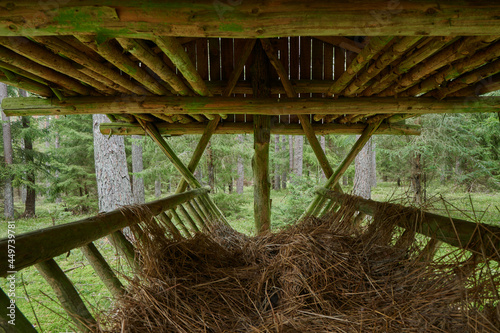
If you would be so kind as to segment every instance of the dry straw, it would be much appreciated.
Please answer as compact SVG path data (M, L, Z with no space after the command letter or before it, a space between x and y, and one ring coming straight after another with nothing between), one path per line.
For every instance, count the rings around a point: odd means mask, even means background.
M405 232L396 226L405 215L392 212L390 216L383 214L357 225L353 223L357 214L351 202L345 202L338 210L322 219L309 218L278 232L252 237L238 233L226 225L215 225L203 233L178 241L169 238L161 224L149 223L143 225L144 236L137 243L142 270L130 282L128 291L101 325L111 332L453 332L499 332L500 320L498 291L500 284L498 263L486 262L464 251L443 247L430 246L427 238L419 236L410 230Z

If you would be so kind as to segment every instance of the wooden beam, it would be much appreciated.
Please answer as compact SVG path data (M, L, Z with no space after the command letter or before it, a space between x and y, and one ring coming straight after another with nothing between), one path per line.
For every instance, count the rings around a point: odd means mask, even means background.
M328 160L319 142L309 119L309 115L299 115L298 118L305 134L321 166L326 178L328 178L333 174L333 170L330 165ZM276 51L268 39L261 39L262 45L271 63L275 69L282 83L288 97L291 98L296 98L297 96L293 86L288 78L288 71L284 67L281 61L278 59Z
M97 325L95 320L86 307L72 283L59 266L53 259L49 259L49 260L35 264L38 271L44 278L53 290L65 311L66 311L77 327L82 332L93 332Z
M330 189L335 188L343 174L345 173L355 158L377 129L380 125L381 121L377 123L371 124L366 127L362 134L358 139L332 176L328 179L324 186L325 188ZM306 212L303 216L311 215L313 216L317 216L321 210L325 201L325 198L319 195L317 195L308 208Z
M22 35L30 36L41 35L93 34L97 31L108 36L146 38L161 35L173 36L254 38L265 37L294 36L363 36L398 35L402 36L421 35L471 35L500 34L500 27L497 19L500 15L500 5L495 2L459 2L452 0L444 0L437 3L433 0L401 0L391 5L384 0L363 0L352 2L334 0L327 2L316 0L306 2L297 0L283 1L274 0L263 3L246 2L236 3L215 3L211 0L202 0L195 3L169 2L158 0L145 2L137 0L108 0L105 5L98 0L86 1L69 0L50 6L40 6L37 0L15 2L14 6L6 7L0 13L0 34L5 36Z
M157 215L163 211L176 206L195 197L207 192L207 189L196 189L191 191L175 195L139 206L143 208L142 212L148 212L142 217L135 216L133 208L128 214L123 213L128 211L126 207L74 222L38 230L16 236L16 271L65 253L75 248L83 246L95 240L103 237L128 226L138 223L151 216ZM0 242L0 277L6 277L8 268L7 254L8 240L4 238Z
M52 90L46 85L32 80L28 78L18 75L0 67L0 81L8 85L23 89L24 90L32 92L39 95L43 97L51 97L53 94Z
M297 93L317 93L326 94L332 83L331 81L315 80L291 80L292 85ZM214 95L222 95L229 83L228 81L219 80L215 81L204 81L210 91ZM242 94L253 95L253 92L251 82L247 81L238 81L231 91L234 94ZM279 81L270 81L271 94L284 94L286 93L281 82Z
M360 70L361 70L369 63L371 59L381 51L393 38L393 36L384 36L382 37L375 37L370 40L368 45L360 52L347 68L347 69L340 77L340 78L333 83L328 92L329 95L336 95L343 91Z
M17 300L12 295L12 300L0 287L0 308L3 310L0 314L0 328L6 333L37 333L37 331L29 321L24 315L18 308L15 303ZM8 323L14 319L15 325Z
M210 96L210 93L203 80L197 71L195 66L190 59L183 47L176 38L170 37L159 37L154 40L157 45L167 56L182 74L191 86L194 91L201 96Z
M93 268L96 273L115 299L117 299L124 294L124 287L102 255L94 244L91 242L86 245L80 248L80 249L87 259Z
M416 114L439 113L457 113L498 112L500 105L500 97L484 97L475 99L465 104L463 98L451 98L443 100L437 100L433 98L396 98L392 97L352 98L310 98L306 99L292 98L262 98L258 99L238 97L231 98L215 97L168 97L153 96L149 97L133 97L122 99L118 99L114 97L73 97L60 101L52 99L42 99L34 97L16 98L5 98L1 104L6 116L53 115L86 114L104 113L109 114L144 114L195 114L216 114L220 113L243 114L281 115L300 114L335 114L339 115L350 114L369 114L373 113L396 114L412 113Z
M118 38L117 40L124 50L129 52L147 66L163 80L169 84L173 89L172 93L177 93L183 96L190 95L192 94L191 90L187 87L181 79L166 65L164 61L149 48L144 41L140 40L122 38Z
M99 55L100 55L119 69L132 77L140 83L148 90L152 93L158 95L164 95L168 94L168 90L161 84L143 68L126 56L114 40L110 40L100 43L94 38L91 36L78 36L79 40L86 45L92 45L96 50Z
M315 38L324 42L330 44L334 46L338 46L346 50L348 50L356 53L360 53L361 51L365 46L364 44L355 41L346 37L340 36L317 36Z
M423 211L418 208L407 207L400 205L383 202L379 202L356 197L355 205L356 209L368 215L374 216L380 211L390 211L401 216L398 226L416 231L422 234L449 244L453 246L473 252L486 260L494 260L500 263L500 228L496 226L473 222L447 216L443 216L428 212ZM316 192L321 195L340 203L345 200L353 198L350 195L338 193L320 187Z
M315 124L311 126L316 135L339 134L361 135L366 126L365 124L336 124L332 123L324 124ZM161 135L169 135L204 134L209 125L199 123L179 124L157 123L156 126ZM132 124L122 123L103 123L100 127L101 133L105 135L145 135L143 128L137 123ZM421 126L417 125L395 125L381 124L374 135L420 135L421 131ZM241 123L226 122L219 123L212 134L253 134L253 127L252 123ZM300 124L284 124L276 123L271 125L271 134L286 135L305 135L303 128ZM197 154L193 153L192 159L188 167L193 173L195 171L191 167L194 156L196 155L201 157L205 148L202 147L194 149ZM198 147L201 143L201 138L198 144Z

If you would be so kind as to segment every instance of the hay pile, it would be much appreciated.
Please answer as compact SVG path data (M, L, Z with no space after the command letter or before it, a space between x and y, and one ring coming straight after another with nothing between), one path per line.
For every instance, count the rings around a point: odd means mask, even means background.
M484 264L476 265L463 253L455 252L432 262L422 260L422 243L406 234L402 238L393 221L377 217L370 227L357 227L352 225L352 218L355 213L351 205L345 204L338 212L321 220L310 218L277 233L249 238L223 225L214 226L211 230L182 241L175 241L163 236L164 229L153 222L145 227L147 233L152 236L138 243L143 268L138 277L130 281L127 295L119 301L115 310L109 315L107 325L111 332L456 332L498 332L500 326L498 300L499 272Z

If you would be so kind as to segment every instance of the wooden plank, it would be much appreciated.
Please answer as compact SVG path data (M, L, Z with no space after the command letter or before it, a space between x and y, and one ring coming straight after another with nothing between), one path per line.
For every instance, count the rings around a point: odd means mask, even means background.
M322 124L316 123L311 125L315 133L319 135L335 134L339 135L343 134L358 135L362 133L366 126L365 124L342 124L328 123ZM207 128L205 124L194 123L182 125L162 123L157 125L158 131L163 135L172 135L203 134ZM106 123L101 125L100 129L102 134L107 135L145 135L144 131L140 125L136 123L132 124L116 123ZM381 124L374 135L420 135L421 126L417 125ZM246 122L225 122L218 125L213 134L253 134L253 127L252 123ZM302 127L299 123L293 124L280 123L271 125L271 134L284 135L305 135ZM195 152L201 152L206 148L195 149ZM192 163L190 161L189 169L194 172L191 168ZM192 161L195 155L193 153ZM184 188L179 193L186 189ZM184 183L186 181L180 180Z
M197 66L197 70L201 77L205 81L209 79L208 70L208 46L207 39L203 38L201 38L196 40L196 46L197 54L196 52L197 61L196 59Z
M53 290L65 311L66 311L77 327L82 332L93 332L97 324L80 297L77 291L71 282L62 270L54 260L53 258L35 265L38 271L44 278Z
M369 215L373 216L380 210L384 210L388 209L395 212L397 211L399 216L407 216L407 218L401 218L399 226L404 228L409 229L459 248L473 252L486 260L494 260L500 263L500 255L498 251L500 247L500 228L495 226L439 215L432 213L423 211L419 208L407 207L395 204L379 202L356 197L355 205L357 210ZM320 187L317 192L321 195L339 202L353 197L349 195L337 193Z
M311 79L316 80L323 80L323 74L324 70L323 66L324 64L323 55L324 57L323 50L323 42L317 39L313 38L312 41L312 57L311 61L312 69L312 74ZM322 94L316 94L312 94L312 97L323 97Z
M247 40L242 46L240 42L235 41L235 50L237 51L237 55L235 59L235 65L233 70L230 74L227 79L228 83L222 93L223 96L228 97L230 96L238 80L239 79L250 54L251 54L256 41L257 40L251 39L253 40ZM236 46L241 46L241 48L236 49Z
M40 6L37 0L19 2L0 13L0 34L5 36L20 35L32 36L43 35L92 34L99 30L109 36L141 38L152 38L159 35L201 37L268 38L283 36L364 36L397 35L403 36L424 35L471 35L500 34L500 27L496 19L500 14L500 5L495 2L459 2L451 0L443 0L438 4L432 0L401 0L393 5L381 0L363 0L352 2L337 0L329 1L327 5L322 1L314 0L306 2L297 0L283 2L274 0L263 3L246 2L238 3L215 3L211 0L204 0L193 3L173 3L156 0L145 2L137 0L122 1L112 0L105 3L95 0L80 1L70 0L57 4L57 8Z
M301 80L310 80L311 78L311 37L300 37L300 71L299 75ZM310 97L310 94L301 94L300 97Z
M433 98L417 97L396 98L390 97L373 97L360 99L348 98L331 99L321 98L288 98L278 99L268 98L252 99L248 98L198 97L170 97L153 96L149 97L139 97L135 99L117 100L113 97L99 97L83 98L69 97L63 101L44 99L34 97L14 98L5 98L2 103L2 108L7 116L54 115L87 114L101 113L112 114L165 114L180 115L230 113L237 114L287 115L318 114L332 115L341 114L399 114L458 113L497 112L500 105L500 97L492 96L476 98L464 104L462 98L449 98L442 100L437 100Z
M75 248L83 246L95 240L126 227L137 223L152 216L157 215L163 211L193 198L207 191L206 189L196 189L191 191L180 194L173 195L167 198L140 205L143 209L145 215L141 217L136 216L133 209L129 214L122 213L127 210L126 206L120 209L105 213L99 215L74 222L38 230L16 236L16 270L20 271L22 269L65 253ZM8 239L1 239L0 244L0 276L5 277L8 271L7 250ZM50 243L50 247L46 245Z
M234 42L232 38L221 38L221 61L222 71L221 80L228 80L232 73L234 69L233 56L233 48Z
M221 50L220 49L220 42L219 38L213 38L209 39L209 46L210 68L210 81L217 81L221 79L220 68L221 64L220 59Z

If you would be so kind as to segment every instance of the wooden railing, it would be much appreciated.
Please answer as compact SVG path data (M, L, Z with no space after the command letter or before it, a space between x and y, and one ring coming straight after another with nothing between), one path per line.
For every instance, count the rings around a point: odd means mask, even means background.
M86 307L72 283L53 258L79 247L96 273L115 298L124 293L124 287L93 242L103 237L108 237L115 246L127 259L133 267L137 265L134 246L120 230L131 226L136 232L142 229L133 227L143 222L152 220L163 225L173 238L191 237L194 233L206 229L208 225L214 221L226 221L220 211L208 197L208 189L199 188L145 204L132 206L125 206L119 209L74 222L29 232L15 237L15 244L10 244L15 246L15 261L13 266L9 266L9 238L0 240L0 276L5 277L10 274L34 265L54 291L61 305L73 321L79 331L88 332L96 325L96 321ZM9 298L0 288L0 305L3 309L0 314L0 327L7 332L35 332L37 331L16 306L15 310L16 326L7 323L10 319L5 310L11 303Z
M378 202L357 197L353 200L353 196L324 188L317 188L316 193L324 199L317 202L321 203L310 210L316 213L311 215L320 217L334 210L347 200L354 203L355 209L360 212L355 218L353 223L362 219L367 215L374 216L381 210L385 212L392 212L397 215L397 226L430 237L428 247L435 247L440 242L446 243L458 248L467 250L477 255L484 260L492 260L500 262L500 228L495 226L458 219L423 211L419 209L395 204Z

